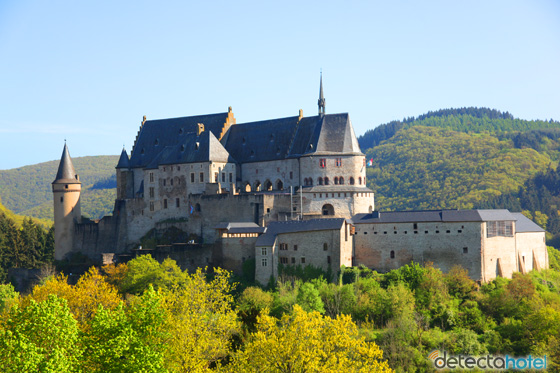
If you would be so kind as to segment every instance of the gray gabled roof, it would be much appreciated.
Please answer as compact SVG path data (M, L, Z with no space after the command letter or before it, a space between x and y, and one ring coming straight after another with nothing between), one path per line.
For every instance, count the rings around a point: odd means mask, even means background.
M65 143L62 154L57 173L56 177L53 183L77 184L81 184L78 178L78 176L74 168L66 143Z
M431 222L469 222L500 221L515 221L516 219L512 213L507 210L430 210L426 211L400 211L382 212L376 211L369 214L358 214L351 218L354 224L371 223L378 223Z
M516 232L520 233L533 232L545 232L545 230L528 218L521 213L512 213L513 216L517 219L516 226Z
M242 163L270 161L298 157L305 155L353 154L362 155L348 115L344 113L300 118L296 116L292 117L232 125L229 129L227 140L225 147L234 159Z
M156 168L160 165L207 162L211 161L216 162L235 162L223 146L214 135L211 131L205 131L198 135L195 133L187 133L180 136L177 144L173 146L168 146L162 149L159 154L146 167L147 169Z
M266 228L265 233L258 238L255 245L258 246L269 246L273 245L277 235L281 234L290 233L315 231L328 230L340 230L346 219L342 218L326 218L324 219L315 219L299 221L270 222Z
M198 129L198 123L203 123L205 131L213 132L215 136L219 137L228 117L228 112L223 113L185 117L155 120L149 120L144 123L140 131L132 152L130 159L130 167L145 167L153 162L154 158L164 149L169 146L173 147L179 144L184 134L192 133L196 133Z

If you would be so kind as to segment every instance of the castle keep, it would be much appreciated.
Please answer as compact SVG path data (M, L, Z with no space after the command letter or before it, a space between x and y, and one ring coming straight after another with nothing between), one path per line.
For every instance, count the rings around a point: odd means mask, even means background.
M466 265L472 278L487 281L498 275L509 276L514 272L548 267L543 230L522 216L499 210L380 213L374 210L374 193L366 185L366 162L359 146L348 114L326 114L321 81L317 116L305 117L300 109L298 116L247 123L237 123L231 107L225 113L156 120L143 119L130 155L123 149L116 168L117 192L113 215L94 221L81 218L79 198L81 185L65 145L53 188L55 217L55 258L60 261L72 253L81 253L99 262L102 257L138 252L141 239L151 232L164 232L170 228L185 233L179 242L160 247L152 254L174 256L183 267L193 269L198 266L218 265L240 273L246 260L254 259L256 279L263 284L277 274L278 265L314 265L326 269L363 264L379 271L389 270L410 262L432 261L446 271L454 264Z

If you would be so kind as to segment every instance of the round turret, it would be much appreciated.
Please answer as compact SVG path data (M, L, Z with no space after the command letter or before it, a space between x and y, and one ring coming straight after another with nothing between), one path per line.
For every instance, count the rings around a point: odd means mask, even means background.
M56 177L52 184L54 203L55 241L55 260L62 260L73 248L73 235L75 222L79 222L81 218L80 199L81 187L81 183L78 176L75 171L66 144L65 144Z

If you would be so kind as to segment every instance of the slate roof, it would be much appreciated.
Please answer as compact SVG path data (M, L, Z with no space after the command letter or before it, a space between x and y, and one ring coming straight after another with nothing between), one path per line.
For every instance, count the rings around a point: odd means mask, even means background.
M244 163L268 161L299 157L303 155L354 154L362 155L349 118L348 113L342 114L332 114L321 116L305 117L300 120L298 116L256 122L236 124L230 127L225 147L238 162Z
M57 173L56 177L53 183L78 184L82 184L77 177L77 174L74 168L66 143L65 143L62 154Z
M260 226L255 223L251 222L222 222L215 226L215 229L226 229L230 233L261 233L265 232L266 228Z
M210 131L216 136L220 136L223 126L227 119L228 113L223 113L204 115L156 120L149 120L144 123L140 131L132 152L130 159L130 167L145 167L153 161L163 149L169 146L174 147L184 138L180 135L191 133L196 133L198 128L198 123L204 124L205 132Z
M236 162L225 149L212 132L206 130L199 135L195 133L188 133L178 136L178 141L177 145L164 147L145 168L152 169L156 168L160 165L205 162L211 161L220 162Z
M269 246L273 245L277 235L279 234L301 232L341 229L342 225L346 219L342 218L326 218L324 219L315 219L300 221L292 221L270 222L266 228L265 233L258 238L255 244L257 246Z
M129 168L130 166L129 158L127 153L125 149L123 148L122 152L117 165L116 167L117 169L122 168Z
M426 211L403 211L381 212L377 211L367 214L358 214L351 218L354 224L371 223L392 223L415 222L469 222L498 221L514 221L518 219L508 210L430 210Z
M545 230L528 218L526 217L521 213L512 213L513 216L517 219L516 226L516 232L522 233L527 232L545 232Z

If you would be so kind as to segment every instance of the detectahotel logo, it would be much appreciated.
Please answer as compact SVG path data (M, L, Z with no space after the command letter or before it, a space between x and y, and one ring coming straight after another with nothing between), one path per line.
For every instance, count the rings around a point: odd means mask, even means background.
M493 371L510 369L521 370L529 369L538 370L545 370L547 367L547 356L539 357L534 357L531 355L524 357L511 357L508 355L499 356L489 355L478 356L466 355L448 355L446 351L442 353L438 350L433 350L428 356L436 369L470 369L493 370Z

